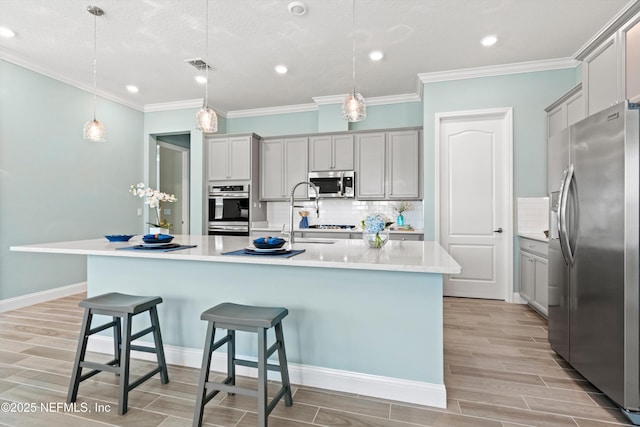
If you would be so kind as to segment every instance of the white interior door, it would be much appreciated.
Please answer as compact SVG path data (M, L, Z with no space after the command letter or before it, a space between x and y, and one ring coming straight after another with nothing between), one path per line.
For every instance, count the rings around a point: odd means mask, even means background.
M172 234L189 234L189 167L188 163L189 157L189 150L185 148L169 143L157 141L158 153L157 157L158 167L158 176L157 180L160 191L175 195L177 199L177 203L163 203L162 207L163 209L162 216L174 225L171 230Z
M512 190L512 170L511 166L512 152L511 109L439 114L436 118L438 163L439 197L438 237L441 244L463 268L460 275L444 275L444 294L450 296L511 300L512 296Z

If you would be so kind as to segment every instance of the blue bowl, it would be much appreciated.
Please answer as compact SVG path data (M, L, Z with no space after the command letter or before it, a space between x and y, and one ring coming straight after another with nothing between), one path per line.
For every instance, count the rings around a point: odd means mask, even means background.
M134 235L126 235L122 234L120 235L105 235L105 237L108 241L113 242L125 242L130 240Z
M142 239L144 243L152 244L153 243L167 243L171 242L174 238L175 237L170 235L164 234L148 234L142 237Z
M275 249L280 248L287 242L283 239L278 237L261 237L254 240L253 243L256 248L263 249Z

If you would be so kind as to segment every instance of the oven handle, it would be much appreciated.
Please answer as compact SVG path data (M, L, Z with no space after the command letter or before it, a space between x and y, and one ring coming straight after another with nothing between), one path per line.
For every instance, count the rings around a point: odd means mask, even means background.
M229 198L249 198L249 194L247 193L209 193L211 199L212 198L224 198L222 199Z
M209 226L208 228L209 230L222 231L248 231L248 226Z

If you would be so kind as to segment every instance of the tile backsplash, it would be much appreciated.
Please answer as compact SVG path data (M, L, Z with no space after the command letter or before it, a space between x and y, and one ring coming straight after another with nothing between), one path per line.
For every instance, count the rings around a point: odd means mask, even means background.
M392 208L399 202L391 201L366 201L321 199L319 203L320 207L320 218L315 217L315 202L303 201L297 201L296 204L305 206L305 208L295 210L309 210L309 224L333 224L356 225L369 214L376 213L382 213L388 216L394 223L397 215ZM288 228L290 202L267 202L267 217L270 227L281 227L286 223ZM405 224L409 224L415 229L423 229L423 201L412 201L412 209L404 212ZM294 227L297 227L301 217L296 213L294 219Z
M549 229L549 197L536 197L534 198L517 198L517 217L518 233L540 233Z

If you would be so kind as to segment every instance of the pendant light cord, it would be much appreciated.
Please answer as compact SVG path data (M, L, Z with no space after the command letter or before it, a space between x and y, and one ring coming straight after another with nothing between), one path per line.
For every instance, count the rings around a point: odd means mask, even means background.
M205 76L206 80L205 87L205 93L204 106L206 110L208 107L208 81L209 67L208 63L209 59L209 48L208 50L209 42L209 0L205 0L206 2L206 28L205 51L205 70L206 68Z
M94 39L93 72L93 92L94 96L93 109L93 117L94 123L96 120L96 114L97 92L96 78L97 60L97 14L93 13L94 19Z
M356 61L355 52L355 0L352 0L352 78L353 92L355 92L355 84L356 70L355 65Z

